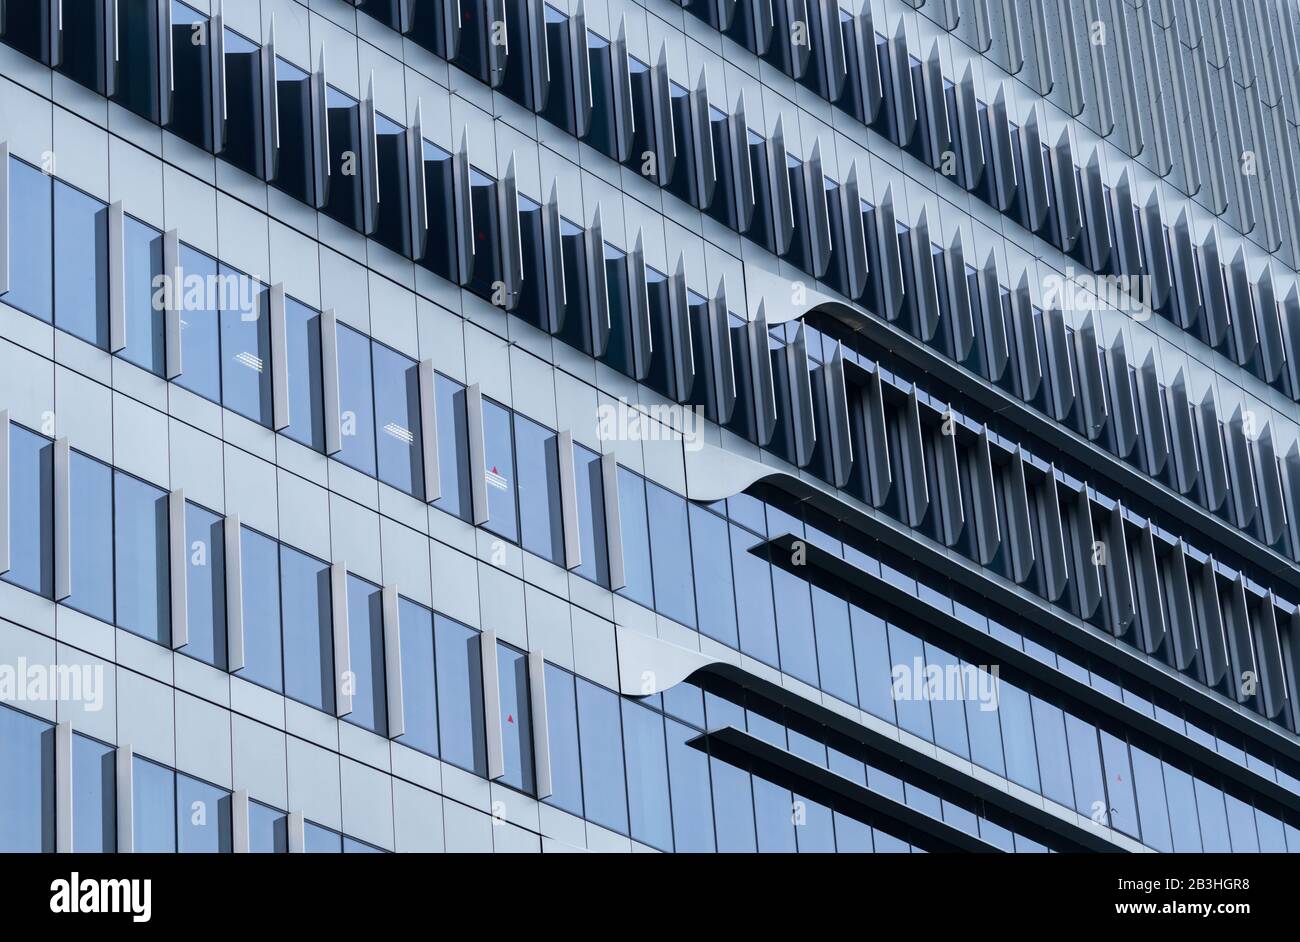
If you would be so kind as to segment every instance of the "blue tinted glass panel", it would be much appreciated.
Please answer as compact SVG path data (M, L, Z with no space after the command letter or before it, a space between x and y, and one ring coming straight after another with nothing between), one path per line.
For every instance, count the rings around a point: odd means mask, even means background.
M656 611L689 627L696 626L687 506L685 499L657 485L647 482L646 489L650 528L651 556L654 578Z
M757 851L757 840L755 828L753 798L750 772L711 757L710 762L712 774L713 807L716 824L717 850L724 853L751 853Z
M3 302L48 322L52 321L53 285L53 237L52 178L37 169L12 157L10 163L10 233L22 236L10 239L10 290L2 296Z
M889 647L892 658L891 675L894 681L892 691L900 727L928 741L933 741L933 730L930 706L926 696L924 653L923 643L914 636L895 625L889 623L888 630Z
M314 450L323 452L325 448L323 402L321 314L291 298L285 297L285 314L287 357L286 369L289 397L289 424L282 432L290 438Z
M797 847L799 853L835 853L833 816L830 809L824 805L797 794L794 798Z
M1133 776L1133 787L1136 794L1137 810L1143 843L1159 851L1172 853L1173 847L1161 763L1155 757L1140 749L1132 746L1131 753Z
M53 445L46 439L16 425L10 425L10 514L11 568L0 577L6 581L47 597L53 595Z
M965 695L960 660L943 649L925 642L924 646L928 678L928 686L936 745L965 758L969 758L969 744L966 727L965 706L962 699ZM934 672L935 667L943 673L938 675L936 686Z
M1061 710L1035 697L1031 697L1033 720L1043 795L1068 807L1075 807L1069 755L1067 745L1065 720Z
M278 810L254 801L249 801L250 853L288 853L288 842L287 815Z
M1104 730L1099 730L1111 826L1135 838L1141 837L1133 788L1134 775L1130 767L1128 747L1126 743Z
M579 754L578 720L574 676L568 672L549 663L545 667L548 724L553 794L544 801L578 816L583 814L581 761Z
M624 778L623 745L620 727L619 699L616 695L581 678L576 678L583 788L586 818L619 833L628 833L628 816L627 793Z
M330 570L327 564L285 546L280 546L280 561L285 693L290 697L333 715L335 707L333 672Z
M1260 849L1258 835L1256 831L1254 810L1251 805L1230 794L1225 794L1230 837L1233 853L1258 853Z
M168 548L168 497L165 492L118 471L115 475L115 559L116 613L118 626L164 646L170 643L170 600Z
M754 802L758 839L758 848L761 853L793 853L797 851L794 824L793 796L789 790L755 775L753 779Z
M229 792L177 772L176 784L178 850L183 853L231 853L231 797Z
M622 700L623 727L627 777L628 809L632 838L665 851L673 850L673 825L670 807L668 771L663 719L660 714L629 700Z
M404 733L397 741L435 757L438 753L437 699L436 686L432 611L402 597L399 603Z
M583 577L607 587L609 583L607 535L604 502L604 489L600 456L589 449L574 443L576 497L581 555L581 563L574 571Z
M998 715L1000 721L1006 768L1006 774L1009 779L1035 792L1040 790L1037 754L1035 746L1036 737L1032 715L1030 696L1019 688L1004 681L999 681Z
M482 472L485 476L489 518L486 528L509 540L517 542L519 537L515 491L515 466L511 416L510 412L496 403L484 399L483 406L484 457L485 466Z
M816 646L813 629L809 584L778 566L773 565L772 575L780 648L781 670L815 686L819 684Z
M368 853L379 854L384 852L381 849L374 846L350 837L344 836L342 845L343 849L343 853Z
M1195 790L1192 777L1182 770L1163 762L1165 788L1174 849L1174 853L1199 853L1203 850L1198 816Z
M0 807L6 811L0 817L0 852L52 852L54 848L54 729L50 724L5 706L0 706Z
M113 623L114 611L112 493L113 472L107 465L73 451L70 457L71 571L76 574L71 586L73 592L63 603L107 623Z
M342 450L336 457L344 463L372 477L376 475L376 462L371 349L371 342L368 337L350 328L338 325L339 394Z
M214 259L182 243L180 253L183 283L177 290L182 313L181 322L182 373L174 380L178 385L213 402L221 402L221 378L222 366L220 342L219 288L218 267Z
M666 725L675 848L677 852L715 852L709 758L706 753L687 743L699 735L698 731L673 720L666 720Z
M963 686L967 727L969 735L972 760L979 765L1000 775L1006 774L998 712L999 696L1003 686L999 678L984 669L974 673L968 669L963 675Z
M644 478L621 467L618 470L618 495L622 533L625 585L619 593L649 608L654 607L654 594L650 552L649 526L647 514Z
M309 853L342 853L342 837L338 833L310 822L304 822L304 852Z
M349 574L347 581L348 635L353 689L352 712L345 717L347 721L382 735L387 732L387 714L384 660L382 593L379 587Z
M81 853L111 853L116 851L116 818L115 751L112 747L80 735L73 735L73 851Z
M245 654L245 666L237 675L250 681L277 691L283 690L283 675L280 618L279 546L274 540L246 528L241 528L241 561Z
M222 362L222 402L225 407L259 424L269 427L271 423L271 383L270 332L267 291L251 277L221 264L219 271L220 347Z
M433 506L467 521L471 518L471 495L468 462L468 439L465 388L460 384L438 373L435 383L438 445L440 496Z
M517 414L514 418L515 445L517 450L519 515L521 544L525 550L559 565L564 566L564 532L560 498L557 436L548 429Z
M727 522L720 517L692 503L690 507L690 523L695 592L700 632L733 648L738 648L735 597L732 575L731 557Z
M107 208L103 203L61 182L55 181L55 326L103 349L108 348L108 270L107 247L108 229Z
M1194 782L1197 809L1204 852L1209 853L1227 853L1232 850L1223 793L1197 777Z
M499 644L497 650L501 721L505 773L500 781L528 793L535 792L527 655L507 646Z
M193 504L186 503L188 644L183 648L183 653L224 670L227 663L225 598L224 525L223 518Z
M733 525L730 529L731 551L735 583L738 588L736 596L740 649L747 654L771 666L777 666L779 662L775 609L771 589L771 565L765 556L756 555L751 551L763 541L746 530Z
M817 586L812 586L812 598L821 689L852 705L858 701L848 607L845 601Z
M1092 816L1108 808L1096 727L1066 713L1066 727L1075 795L1075 807L1081 814Z
M380 344L373 344L373 350L378 476L384 482L406 493L422 498L424 489L422 447L420 426L418 363Z
M480 775L486 775L486 749L483 702L480 635L475 631L448 619L435 615L435 640L440 750L443 759Z
M126 346L120 353L128 361L159 376L165 373L165 296L155 279L162 275L162 236L156 229L128 216L124 223L124 246Z
M854 818L836 811L834 815L834 831L837 853L873 853L872 828Z
M175 774L172 770L136 756L133 760L133 850L137 853L176 853L176 807Z

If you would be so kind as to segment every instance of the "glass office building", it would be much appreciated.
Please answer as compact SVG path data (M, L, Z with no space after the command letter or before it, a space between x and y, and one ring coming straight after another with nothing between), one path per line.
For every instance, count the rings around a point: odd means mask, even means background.
M851 852L1300 851L1300 242L1298 9L1282 3L926 0L30 0L0 5L0 852L332 852L478 851Z

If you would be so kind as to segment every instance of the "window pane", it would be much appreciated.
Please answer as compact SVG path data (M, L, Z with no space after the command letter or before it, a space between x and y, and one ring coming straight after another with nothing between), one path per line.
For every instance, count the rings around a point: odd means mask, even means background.
M753 779L754 799L758 838L758 848L761 853L793 853L797 851L793 822L794 818L793 797L790 791L756 775Z
M130 362L159 376L165 374L165 304L155 304L155 277L162 275L162 236L156 229L128 216L124 224L124 238L126 346L121 355ZM157 299L160 303L164 296L158 291Z
M1074 807L1074 799L1070 768L1070 761L1066 746L1066 732L1063 714L1059 709L1035 697L1031 697L1034 728L1042 783L1042 794L1068 807Z
M624 779L623 750L619 713L619 699L616 695L581 678L576 678L584 801L586 816L589 820L620 833L628 832L628 805Z
M222 404L227 408L257 423L269 427L271 423L270 342L269 318L267 314L268 292L251 277L221 264L220 269L220 344L222 359Z
M107 209L103 203L65 184L55 181L55 325L102 349L108 347Z
M188 562L187 583L188 641L182 652L225 671L227 662L225 595L224 527L223 518L191 503L186 503L186 529Z
M557 436L542 426L516 414L514 418L515 441L518 452L519 484L519 510L521 541L523 549L564 567L564 537L560 498Z
M581 563L574 571L581 576L606 587L609 585L608 559L608 547L604 503L604 488L600 454L574 443L575 476Z
M552 795L544 801L578 816L583 815L582 774L579 752L578 722L574 675L547 662L545 667L548 727L552 778Z
M1208 853L1227 853L1232 850L1230 841L1223 793L1198 777L1194 782L1194 789L1204 851Z
M529 689L527 655L507 646L498 644L498 675L500 691L500 707L505 767L505 774L500 781L528 793L535 793L531 716Z
M245 666L237 675L250 681L277 691L283 690L280 607L279 546L274 540L246 528L241 528L241 561L245 654Z
M772 565L772 575L780 652L780 664L782 671L815 686L818 685L817 652L813 631L810 589L809 584L777 565Z
M812 596L818 661L822 689L845 702L855 705L857 694L848 606L846 602L817 586L812 586Z
M403 710L405 732L397 741L433 756L438 755L437 701L436 694L433 628L433 616L431 611L402 597L399 601Z
M73 735L73 829L74 851L80 853L111 853L116 851L115 751L112 747L80 735Z
M115 472L115 576L117 626L165 646L170 643L170 600L168 548L168 495L163 491L121 472Z
M464 386L438 373L435 381L437 420L440 495L433 506L467 521L471 518L471 496L468 473L468 437Z
M654 594L650 551L649 528L646 503L644 478L620 466L618 470L618 490L626 585L618 592L650 609L654 607Z
M350 837L344 836L342 841L343 853L385 853L381 849Z
M489 519L486 528L513 542L518 542L518 524L516 512L514 448L510 412L502 406L489 400L483 400L484 454L485 467L481 471L485 476L488 501Z
M280 558L285 690L286 695L330 714L335 710L333 670L330 571L327 564L282 545L280 549Z
M218 296L221 282L218 278L218 266L214 259L182 243L179 251L184 282L176 288L181 309L182 374L174 381L184 388L213 402L221 403L221 374L222 366L219 331Z
M732 560L735 582L739 590L736 594L740 649L747 654L771 666L779 664L775 610L771 587L771 565L765 554L757 555L750 551L764 541L748 531L733 525L730 529Z
M71 571L76 574L72 582L72 593L63 603L107 623L113 622L113 510L112 471L107 465L73 451L70 457Z
M690 521L695 593L701 632L733 648L739 645L736 623L735 597L732 580L731 556L727 522L720 517L696 505L690 505Z
M673 826L670 804L664 721L662 715L630 700L621 700L627 774L628 807L631 836L638 841L668 852L673 851Z
M889 649L891 657L891 677L898 680L892 690L894 697L898 723L900 727L926 740L933 742L933 729L930 705L924 694L924 645L919 639L893 624L888 624Z
M1006 764L1006 773L1008 778L1036 792L1040 790L1040 783L1036 750L1036 736L1031 710L1030 696L1016 686L1000 679L997 715L1000 720Z
M408 494L423 498L423 465L420 420L418 363L382 345L374 344L372 349L375 374L374 386L379 479Z
M5 706L0 706L0 807L5 811L0 816L0 852L52 852L54 847L54 730L51 724Z
M1133 773L1130 767L1128 746L1125 742L1104 730L1099 730L1100 734L1109 806L1109 818L1111 826L1137 839L1140 835L1137 810L1133 790Z
M929 675L927 681L936 745L963 758L969 758L969 747L964 704L962 700L963 691L960 685L960 660L943 649L926 642L924 646L927 676L931 667L940 668L940 684L937 689L931 688ZM955 678L956 682L950 689L949 678Z
M1101 763L1096 727L1069 714L1065 714L1067 738L1075 793L1075 808L1083 815L1093 817L1109 808Z
M486 776L486 751L483 701L480 637L478 633L460 624L435 614L435 637L440 751L443 759L482 776Z
M387 732L387 716L384 657L382 593L379 587L349 574L347 581L348 632L353 690L352 711L345 720L382 735Z
M1143 843L1159 851L1172 853L1173 849L1161 764L1159 760L1142 750L1133 746L1131 754L1137 805Z
M723 853L753 853L757 850L752 789L749 772L711 757L710 764L712 774L713 808L716 821L717 849Z
M137 756L133 760L133 850L137 853L172 853L177 852L175 774L172 770Z
M1174 853L1201 853L1202 845L1194 786L1192 777L1182 770L1163 762L1165 787L1174 849Z
M287 814L255 801L249 801L250 853L288 853Z
M321 314L291 298L286 298L285 306L287 351L288 361L286 369L289 395L289 424L283 433L292 439L321 453L325 450L322 380L321 371Z
M860 706L872 714L889 722L895 722L895 714L891 675L892 668L888 646L886 623L877 616L855 605L850 607L852 638Z
M342 449L336 457L346 464L372 477L376 475L376 463L374 425L374 408L371 365L371 343L368 337L350 328L338 325L338 354L339 366L341 439Z
M715 850L709 767L709 759L706 753L686 743L700 735L697 731L673 720L666 720L675 848L677 852L711 852Z
M690 551L690 537L685 499L665 489L647 481L646 486L656 611L692 628L696 626Z
M306 853L342 853L342 837L338 833L310 822L304 822L304 849Z
M51 177L24 162L10 158L10 233L22 237L10 239L10 290L1 297L4 302L48 323L52 320L53 274L53 217Z
M178 850L183 853L231 853L231 797L229 792L182 774L176 774Z
M53 595L53 445L46 439L14 424L10 426L10 518L11 568L0 577L6 581L47 597Z

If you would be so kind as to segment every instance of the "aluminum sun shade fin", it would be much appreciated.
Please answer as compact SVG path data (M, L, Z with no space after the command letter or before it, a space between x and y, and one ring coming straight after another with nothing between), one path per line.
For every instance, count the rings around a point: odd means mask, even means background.
M246 657L243 604L242 551L240 521L238 515L230 514L225 517L223 523L223 542L225 577L224 587L226 618L226 643L228 670L233 674L244 668Z
M842 343L837 343L835 351L828 362L818 372L823 383L826 402L827 431L835 488L844 488L851 476L854 460L848 408L848 398ZM720 420L720 424L725 424L725 420Z
M858 177L858 166L855 158L844 183L840 186L839 193L845 250L845 267L849 297L854 302L860 301L865 293L868 285L869 267L865 229Z
M1259 363L1264 381L1271 384L1279 379L1286 364L1286 352L1282 334L1282 327L1273 279L1271 264L1266 264L1254 286L1252 299L1259 340Z
M737 227L738 231L747 232L751 227L756 200L752 165L749 158L749 131L747 122L745 98L743 89L737 96L735 106L727 122L730 141L730 158Z
M1197 601L1197 621L1201 630L1201 648L1207 684L1214 688L1221 684L1228 670L1228 655L1223 614L1214 560L1211 556L1202 566L1200 578L1200 592Z
M62 436L55 439L53 446L53 581L53 597L56 602L68 598L72 593L72 539L70 447L68 438Z
M1064 70L1066 81L1066 112L1073 117L1078 117L1087 105L1082 88L1081 71L1075 36L1084 35L1079 31L1074 12L1074 0L1056 0L1059 25L1059 33L1062 39L1061 52L1064 59ZM1004 0L1005 5L1010 0Z
M944 166L947 155L955 156L952 130L949 125L946 96L939 45L937 38L932 44L930 52L922 66L922 81L927 113L927 122L932 166L937 170Z
M134 849L133 783L134 757L133 748L129 742L120 742L117 747L115 755L115 776L114 780L115 800L116 848L117 853L132 853Z
M1065 537L1055 465L1051 465L1042 477L1041 485L1038 489L1035 510L1038 522L1039 549L1044 585L1049 601L1055 602L1061 598L1065 591L1069 580L1069 573L1066 554Z
M600 462L603 508L605 521L608 564L611 591L617 591L626 586L626 578L622 535L618 467L614 453L606 452L601 455Z
M1090 264L1095 271L1108 271L1112 249L1109 219L1109 207L1104 190L1100 164L1100 146L1093 148L1087 163L1082 172L1082 200L1086 210L1083 218L1088 239Z
M810 0L820 5L820 39L822 53L820 57L823 70L825 88L827 92L826 98L832 102L837 102L841 98L847 76L847 64L843 33L841 28L840 7L838 0Z
M1244 366L1250 363L1258 351L1259 339L1254 316L1252 291L1243 250L1239 247L1224 272L1227 282L1226 294L1230 313L1229 324L1234 338L1235 358L1238 364Z
M661 43L656 61L651 70L652 115L656 168L656 183L666 188L673 180L677 158L675 138L675 128L667 63L666 44Z
M1165 644L1167 629L1153 527L1149 521L1138 533L1134 561L1134 584L1140 611L1141 633L1141 646L1147 654L1157 654Z
M965 187L971 191L977 190L982 182L986 164L978 108L978 101L974 85L972 65L968 62L961 79L956 86L958 136L961 143L961 155Z
M809 63L812 57L812 40L808 4L818 0L775 0L786 4L789 32L783 38L788 45L792 73L791 77L797 80L802 79L807 73Z
M639 228L628 263L630 337L634 378L638 382L644 381L649 374L653 347L650 325L648 286L645 261L643 233Z
M964 363L970 356L975 340L975 325L960 230L956 230L944 256L945 280L949 322L948 339L953 358L957 363Z
M807 326L800 322L793 340L784 346L785 365L788 373L795 447L795 463L800 468L805 468L811 461L817 439L811 386L812 378L807 346Z
M500 681L498 670L498 655L496 633L486 629L479 635L481 677L484 705L484 725L486 736L487 779L495 780L505 775L504 746L501 722Z
M9 146L7 141L0 143L0 294L8 293L11 286L11 242L12 236L10 220L12 208L10 159Z
M916 324L920 339L926 343L931 343L937 334L940 324L940 317L934 261L929 232L927 210L923 208L916 223L908 233L912 255L912 266L915 294L914 299Z
M247 789L239 788L233 791L231 797L230 812L232 836L231 841L231 853L250 853L250 845L249 795Z
M418 383L419 421L423 478L422 483L425 503L431 503L441 498L440 483L440 464L436 388L436 378L433 360L426 358L420 362L417 371Z
M972 450L972 466L971 470L972 486L971 515L976 527L975 533L978 562L985 567L997 556L1002 544L1002 532L992 465L992 451L987 424L981 430Z
M526 13L529 37L528 50L529 66L528 70L532 93L532 104L535 112L541 113L546 110L549 97L551 78L549 67L549 42L546 27L546 0L523 0L527 5ZM627 64L625 59L622 67L626 70ZM627 53L625 44L622 52Z
M829 264L832 248L825 180L819 139L813 145L810 157L803 163L802 172L805 202L807 210L808 241L814 277L819 279L825 276Z
M632 99L630 65L626 34L626 15L621 16L615 40L610 44L609 55L611 71L611 89L614 124L615 158L619 163L626 163L631 159L635 127Z
M1290 536L1290 555L1292 559L1300 559L1300 512L1296 512L1295 508L1300 508L1300 443L1293 442L1281 464L1280 470L1282 487L1287 507L1292 509L1287 516L1287 525ZM0 494L0 500L4 495Z
M1116 259L1116 267L1120 273L1128 275L1141 275L1141 247L1128 170L1126 166L1110 194L1110 209L1115 231L1115 243L1113 247Z
M1083 230L1082 210L1073 160L1070 130L1067 125L1062 131L1055 146L1050 152L1054 193L1060 236L1059 248L1066 253L1073 251Z
M1149 351L1143 365L1136 372L1138 412L1146 471L1151 477L1160 477L1164 470L1170 457L1170 447L1163 408L1163 397L1153 350Z
M760 303L756 316L747 326L749 360L756 425L760 447L766 447L772 440L777 422L774 379L769 351L769 336L764 304Z
M899 443L898 467L903 477L905 506L908 526L915 527L920 526L929 510L929 493L917 391L914 386L909 393L903 407L898 439Z
M561 216L558 201L557 184L553 181L549 197L542 208L542 237L544 262L547 274L545 297L546 308L545 319L548 331L553 335L562 329L564 313L567 305L567 287L563 262Z
M1081 618L1090 619L1096 614L1102 598L1101 568L1098 564L1096 554L1098 544L1092 518L1092 503L1085 484L1074 498L1074 544L1073 549L1076 592Z
M892 189L892 183L886 189L884 196L874 211L879 258L875 260L884 308L883 312L888 320L897 320L902 311L904 296L901 256L898 240L897 224L894 212Z
M458 268L457 276L459 286L468 286L472 278L475 249L474 224L471 185L471 168L468 153L467 132L463 129L459 146L453 157L452 180L454 214L456 233Z
M1204 309L1206 341L1211 347L1218 347L1226 337L1230 324L1216 228L1211 227L1205 240L1195 253L1199 255L1200 289Z
M1286 366L1291 399L1300 402L1300 286L1293 284L1289 289L1279 309L1282 339L1283 359Z
M997 268L996 249L991 247L988 252L983 266L977 276L982 312L981 321L985 362L988 374L986 378L993 382L999 382L1005 373L1010 359L1010 349L1002 310L1000 282Z
M935 436L936 493L938 498L941 538L944 544L949 547L955 546L963 537L966 519L961 485L960 464L957 449L957 438L955 426L948 432L950 408L940 418L940 427L931 433Z
M171 123L174 88L172 33L172 0L156 0L157 45L156 52L155 73L159 78L159 124L165 128Z
M1018 75L1024 67L1024 58L1021 31L1021 14L1016 9L1012 0L1001 0L1003 24L1003 37L1005 42L1006 68L1009 74Z
M11 423L9 410L0 410L0 574L9 572L12 567L11 500L11 481L12 477L10 441Z
M163 298L164 302L164 353L165 377L169 380L174 380L182 375L183 367L181 294L183 281L183 273L180 262L180 245L177 229L170 229L163 233L162 248L162 270L166 278Z
M1043 369L1038 340L1038 335L1028 280L1028 272L1021 274L1017 287L1011 292L1012 327L1015 333L1017 361L1020 381L1020 397L1027 402L1031 402L1037 398L1043 379Z
M1010 126L1006 104L1004 84L999 86L991 107L987 111L990 145L989 159L993 168L994 208L1001 212L1007 211L1014 201L1017 189L1016 173L1012 152Z
M323 47L318 57L318 66L309 83L311 115L311 141L313 176L313 191L314 209L322 209L327 205L330 174L328 119L328 90L324 51Z
M545 664L543 652L539 647L528 651L527 662L529 698L535 775L535 792L538 799L543 800L553 794L553 778L549 731L549 720L545 681Z
M724 280L720 278L713 296L708 303L709 350L711 362L710 372L713 383L713 398L717 408L717 423L725 426L733 417L737 396L735 362L730 336L730 320Z
M1179 310L1179 325L1185 330L1189 330L1198 323L1201 317L1201 290L1198 282L1196 257L1192 245L1185 206L1180 211L1169 237L1169 243L1172 266L1172 283Z
M1262 704L1266 718L1274 719L1285 711L1289 698L1277 623L1277 605L1275 595L1270 591L1267 597L1259 606L1259 615L1254 622L1254 632L1260 677L1259 690L1262 694Z
M1089 440L1095 441L1104 431L1108 418L1108 407L1106 398L1104 374L1093 314L1089 313L1074 335L1075 353L1078 381L1078 393L1082 406L1085 433Z
M576 6L570 14L568 20L570 52L571 77L574 99L575 136L581 140L587 137L591 128L593 108L593 98L590 65L589 34L587 29L584 0L577 0Z
M1161 568L1165 576L1162 587L1169 615L1167 627L1171 642L1175 668L1181 671L1186 670L1193 664L1198 653L1199 645L1196 634L1196 625L1187 568L1185 545L1180 539L1167 553L1167 565Z
M282 282L270 286L267 296L271 359L270 366L272 377L272 409L273 417L272 428L276 431L282 431L290 425L290 392L288 376L288 353L285 292Z
M188 543L186 529L186 509L183 489L175 489L168 494L168 566L170 598L171 646L175 651L189 644L188 615Z
M724 32L730 30L734 22L735 18L737 3L741 0L715 0L716 8L716 18L718 30Z
M585 266L587 285L589 332L592 356L598 359L605 355L611 332L611 316L605 265L603 232L601 208L597 205L591 222L583 234L586 262Z
M1271 425L1266 425L1253 442L1254 459L1253 463L1257 477L1256 490L1258 505L1258 514L1264 541L1269 546L1275 545L1285 532L1287 515L1281 485L1278 462L1272 432Z
M1006 528L1012 577L1017 584L1024 584L1032 575L1036 559L1032 519L1030 515L1029 496L1025 470L1025 455L1020 447L1010 456L1005 472L1005 504L1007 513Z
M785 144L783 117L778 115L773 132L767 141L766 156L773 218L774 254L783 257L789 250L794 232L793 204L788 169L788 156Z
M1244 675L1249 672L1257 678L1258 674L1251 631L1245 575L1238 575L1229 585L1222 597L1224 604L1224 627L1230 664L1232 668L1229 687L1238 702L1245 703L1253 699L1253 693L1247 691L1247 680Z
M109 330L109 353L118 353L126 347L127 341L126 306L125 217L122 201L118 201L109 205L107 213L107 243Z
M1200 471L1196 445L1196 432L1193 422L1184 375L1181 368L1173 381L1164 388L1166 414L1168 418L1169 446L1173 462L1174 483L1180 494L1188 494L1194 489L1199 479Z
M483 406L481 388L477 382L466 389L466 410L471 493L472 523L476 526L481 526L489 522L489 506L487 493L483 417Z
M209 20L207 36L210 46L208 58L209 86L211 93L211 108L209 120L209 132L211 137L213 153L220 154L224 149L225 127L228 105L226 93L225 38L223 0L217 0L216 10Z
M331 564L329 571L333 636L333 649L335 708L335 716L341 718L353 712L353 696L351 679L351 669L349 609L347 597L347 571L344 562L336 561Z
M55 853L73 853L73 739L71 721L64 720L56 724L53 747L54 785Z
M340 376L339 371L337 319L334 308L325 308L320 317L321 380L324 433L324 451L327 456L335 455L342 450L342 419L340 401Z
M1248 531L1253 524L1258 510L1258 500L1251 466L1249 432L1246 426L1249 420L1239 405L1225 428L1225 447L1229 477L1229 491L1233 502L1234 518L1239 528Z
M973 46L978 52L987 53L991 47L993 39L988 0L970 0L969 6L972 8L973 34L970 38L973 42Z
M888 43L888 55L890 66L890 74L887 78L893 103L898 146L907 147L912 140L917 126L917 115L911 75L911 67L905 28L905 19L900 18L893 36Z
M1047 96L1052 91L1055 81L1048 45L1049 39L1044 14L1044 3L1032 3L1030 7L1030 35L1036 71L1034 87L1040 96Z
M1201 473L1207 509L1217 513L1227 496L1229 487L1227 459L1212 390L1207 390L1205 397L1196 409L1195 416L1197 425Z
M1088 45L1093 83L1093 118L1096 123L1095 129L1103 137L1109 137L1114 131L1115 126L1114 111L1110 87L1109 67L1107 61L1107 43L1093 41L1090 35ZM1104 30L1108 26L1102 16L1098 0L1085 0L1085 6L1090 32L1100 25ZM1110 23L1110 29L1119 34L1117 42L1124 42L1122 24Z
M1039 233L1045 225L1050 207L1047 185L1047 170L1039 130L1041 105L1035 102L1019 132L1020 155L1023 178L1022 189L1027 225L1031 232Z
M1136 613L1131 567L1128 550L1123 504L1117 503L1108 515L1105 566L1106 594L1109 605L1110 629L1116 637L1124 636L1133 621Z
M263 176L268 181L272 179L279 146L278 83L276 79L275 26L274 14L272 14L269 25L268 36L260 51L261 85L261 119Z
M751 51L758 56L762 56L766 54L770 46L775 26L775 18L772 4L777 0L746 0L750 6L750 22L752 33L750 40L752 44Z
M861 10L854 16L854 30L855 56L857 71L857 84L861 95L863 111L862 121L869 126L876 121L883 99L883 83L876 48L876 36L870 2L862 4Z
M571 571L582 564L578 517L576 476L573 437L571 431L563 430L557 434L557 462L565 568Z
M701 67L695 89L690 95L690 108L692 119L693 157L695 164L695 177L698 189L698 208L705 211L712 205L719 178L714 149L707 86L707 72Z
M1109 422L1114 449L1118 457L1126 459L1131 455L1136 445L1138 433L1135 405L1123 335L1116 336L1105 353L1108 396L1110 407Z
M862 392L864 435L869 487L868 501L876 508L884 506L891 494L893 482L888 432L884 408L884 395L879 366L870 373Z
M426 177L424 168L422 122L422 102L418 100L413 123L405 130L406 160L407 173L406 190L408 203L407 212L411 237L411 256L414 261L421 261L426 253L429 231L429 221Z
M1137 271L1146 276L1150 303L1154 309L1162 310L1166 307L1172 288L1172 279L1167 252L1158 191L1154 188L1140 212L1141 220L1141 252L1143 264ZM1117 198L1117 219L1121 204ZM1122 182L1127 180L1127 171Z
M405 734L406 730L400 630L400 604L397 584L389 583L382 588L382 621L388 739L395 739Z
M1052 414L1060 422L1073 410L1076 399L1075 381L1071 365L1072 353L1063 313L1057 308L1049 308L1042 311L1042 319L1045 348L1044 352L1045 362L1044 377L1049 383Z
M444 56L449 62L454 60L458 57L462 34L462 17L461 4L465 0L437 0L442 8L443 33L444 41Z
M487 49L488 85L494 89L499 88L505 80L511 41L508 31L508 19L506 13L506 0L487 0L482 11L487 23L484 28L488 31Z
M671 352L676 396L679 402L687 402L691 397L697 373L697 365L694 359L694 348L690 309L683 256L679 255L673 274L669 278L669 324L673 348Z
M376 231L378 224L379 198L379 180L377 134L377 114L374 96L374 76L372 72L369 78L366 93L359 106L360 130L360 143L359 168L362 187L362 235L371 235Z

